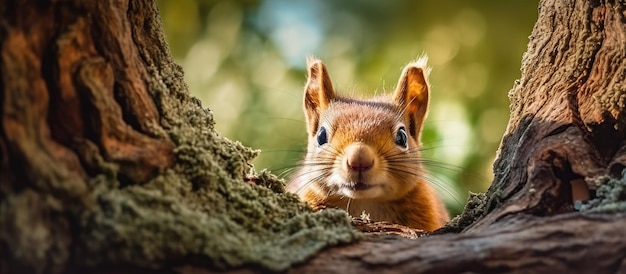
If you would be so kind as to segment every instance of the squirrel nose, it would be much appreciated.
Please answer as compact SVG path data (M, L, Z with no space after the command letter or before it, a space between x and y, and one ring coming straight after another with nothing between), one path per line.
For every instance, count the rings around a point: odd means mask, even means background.
M355 143L348 146L345 150L345 162L348 168L353 171L361 172L366 171L372 168L374 164L375 154L371 148L365 144L361 143Z

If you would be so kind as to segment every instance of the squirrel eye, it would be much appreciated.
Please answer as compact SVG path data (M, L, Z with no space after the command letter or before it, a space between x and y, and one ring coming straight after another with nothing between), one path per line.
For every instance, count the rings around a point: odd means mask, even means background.
M408 144L408 136L404 127L400 127L396 133L395 140L395 144L404 148L407 148Z
M328 138L326 130L324 126L321 126L318 131L316 135L316 138L319 146L326 144L328 142Z

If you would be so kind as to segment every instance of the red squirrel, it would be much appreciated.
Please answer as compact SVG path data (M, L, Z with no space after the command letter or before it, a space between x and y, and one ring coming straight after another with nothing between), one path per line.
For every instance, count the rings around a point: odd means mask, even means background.
M386 221L432 232L445 224L449 216L442 202L430 184L425 178L426 174L420 153L420 135L429 104L429 86L427 78L426 56L405 66L394 94L365 99L339 96L335 91L325 65L318 59L311 57L307 59L308 78L304 91L304 111L306 118L308 141L307 153L301 166L290 179L286 189L297 195L315 209L333 207L345 209L352 217L367 213L371 221Z

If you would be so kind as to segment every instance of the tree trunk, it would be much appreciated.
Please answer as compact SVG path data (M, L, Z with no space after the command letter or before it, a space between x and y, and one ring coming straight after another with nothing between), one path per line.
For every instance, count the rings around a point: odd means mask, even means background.
M146 81L148 74L145 58L151 58L136 45L154 48L150 54L156 54L159 44L150 45L152 38L143 36L147 32L134 32L154 10L120 1L67 1L60 3L41 1L1 1L0 6L0 55L0 119L2 128L0 138L0 192L2 200L2 261L15 256L4 253L17 247L26 253L37 249L25 263L42 271L50 266L50 253L59 252L58 259L67 259L70 255L73 225L65 211L79 210L90 202L85 199L90 188L88 179L104 172L115 172L121 184L130 185L142 183L155 176L158 171L172 165L174 145L160 125L161 115ZM127 8L137 12L131 22L122 16ZM31 233L36 234L38 226L45 227L40 235L27 235L17 231L35 229ZM30 241L30 246L15 247L21 240ZM59 240L47 242L37 237L58 237ZM24 211L12 211L11 206L24 205ZM1 271L11 264L3 261Z
M494 166L495 180L486 194L472 196L463 214L438 233L414 240L392 235L366 234L360 240L341 211L328 210L312 213L284 190L272 174L255 174L248 163L257 153L220 137L213 130L211 114L188 95L179 67L172 63L152 1L73 1L2 1L0 9L0 273L58 273L67 272L130 273L138 271L200 273L233 269L238 272L274 271L301 272L414 272L439 273L462 272L626 272L626 237L621 236L626 223L626 111L626 4L620 1L546 0L540 3L539 16L522 62L522 75L510 93L511 117ZM416 236L415 231L394 227L394 234ZM351 242L319 252L323 247ZM361 230L372 231L372 226L358 226Z

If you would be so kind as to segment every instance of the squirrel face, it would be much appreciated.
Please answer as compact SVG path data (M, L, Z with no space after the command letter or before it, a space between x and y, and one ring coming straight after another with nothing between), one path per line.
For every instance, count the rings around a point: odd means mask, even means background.
M287 189L297 193L304 189L313 190L315 196L327 203L332 200L345 198L384 201L398 200L414 189L423 177L419 151L421 128L428 109L429 90L426 78L425 57L405 67L393 96L383 96L365 100L341 97L336 94L324 64L316 59L307 59L308 79L305 89L304 106L307 123L308 149L303 168Z
M416 167L409 159L417 156L417 141L409 136L406 125L399 108L391 104L362 101L348 101L336 100L329 104L327 111L320 115L320 124L316 134L309 137L308 155L304 163L317 163L308 171L321 175L328 172L329 176L319 182L321 188L326 192L354 199L394 200L400 197L413 187L414 180L407 180L406 172L417 172ZM321 159L328 159L326 165L319 163ZM405 178L400 178L394 174L403 174Z

